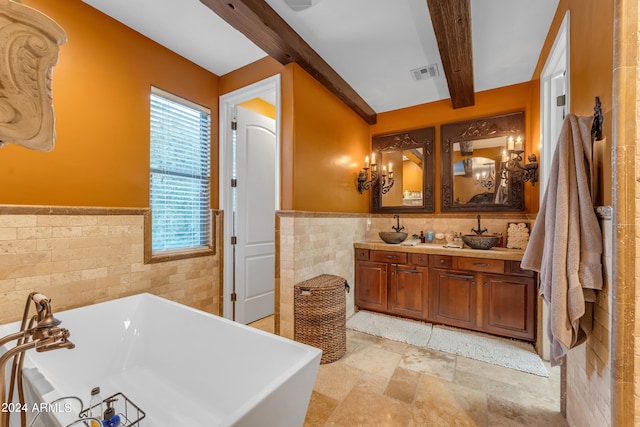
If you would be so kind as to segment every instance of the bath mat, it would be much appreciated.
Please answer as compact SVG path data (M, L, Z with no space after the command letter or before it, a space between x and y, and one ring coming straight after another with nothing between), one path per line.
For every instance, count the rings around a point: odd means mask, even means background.
M347 328L372 335L423 347L428 343L432 328L431 324L415 321L403 319L396 317L364 311L359 311L347 321Z
M519 341L443 326L434 326L427 347L433 349L442 351L497 365L514 369L541 376L548 377L549 373L542 361L531 344Z
M366 311L359 311L347 321L346 328L373 335L421 347L425 347L454 354L473 359L541 376L548 377L549 373L541 359L537 354L531 344L524 342L456 328L430 324Z

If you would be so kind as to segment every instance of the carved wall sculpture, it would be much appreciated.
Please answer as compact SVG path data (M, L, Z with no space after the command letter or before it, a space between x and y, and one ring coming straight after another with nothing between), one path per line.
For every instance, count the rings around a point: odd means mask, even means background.
M8 143L12 143L40 151L50 151L55 145L55 118L53 108L51 85L52 71L57 62L59 47L67 41L66 33L56 22L42 13L28 6L9 0L0 0L0 147Z

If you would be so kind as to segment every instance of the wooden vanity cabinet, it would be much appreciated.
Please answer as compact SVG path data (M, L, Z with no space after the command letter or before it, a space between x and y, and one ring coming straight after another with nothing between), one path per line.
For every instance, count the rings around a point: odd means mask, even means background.
M428 256L421 254L410 254L392 251L371 251L367 253L357 249L356 256L355 283L355 304L360 308L422 320L426 318L428 310Z
M362 249L358 248L356 252L355 275L355 303L359 308L509 337L531 341L535 341L536 278L534 272L521 269L519 261L514 261L443 255Z
M388 296L387 300L389 313L422 320L426 318L428 314L428 268L414 265L404 265L394 264L390 266L390 275L388 283Z
M355 304L360 308L383 312L387 312L387 281L389 266L387 263L366 261L357 261L355 273Z
M451 268L435 268L431 270L430 285L430 305L431 321L471 329L503 336L531 341L535 340L535 278L533 272L520 269L519 262L465 257L431 256L435 258L431 265L447 265Z
M483 275L482 286L483 310L483 330L487 332L530 341L535 340L536 282L532 271L520 276L511 275L489 274Z
M448 325L471 329L476 329L477 323L476 319L477 315L477 292L476 290L477 280L474 275L466 271L450 270L435 268L431 271L430 282L430 320Z

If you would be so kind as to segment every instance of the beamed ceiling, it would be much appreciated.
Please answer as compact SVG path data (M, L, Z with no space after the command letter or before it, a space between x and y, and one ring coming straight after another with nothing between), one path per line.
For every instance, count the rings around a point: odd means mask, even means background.
M296 62L369 123L375 123L377 113L450 98L453 109L474 105L474 92L531 80L544 41L559 0L307 0L312 6L302 10L294 10L281 0L82 0L217 75L223 75L268 55L283 64ZM424 77L415 81L415 74ZM417 68L423 72L412 73Z

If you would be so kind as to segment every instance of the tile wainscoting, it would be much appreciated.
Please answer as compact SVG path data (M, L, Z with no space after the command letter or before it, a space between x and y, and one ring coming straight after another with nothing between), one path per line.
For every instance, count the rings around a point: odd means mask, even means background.
M612 322L613 304L611 287L613 283L613 232L612 213L610 207L597 208L603 234L603 261L604 285L603 290L598 292L597 300L593 308L593 329L592 334L585 343L569 351L566 361L566 389L564 393L566 401L566 418L571 426L584 426L603 427L617 425L612 420L612 347L614 343L612 331Z
M354 242L365 238L366 232L367 216L360 214L342 214L282 211L276 215L276 302L276 332L285 337L294 339L294 288L295 284L322 274L333 274L345 278L349 284L353 286L354 277ZM347 317L354 313L354 309L353 287L347 295Z
M215 314L220 312L220 287L219 267L220 249L216 248L216 255L150 264L144 264L144 216L146 209L21 206L0 205L0 317L0 324L21 319L26 298L30 292L39 291L52 299L54 310L59 311L140 293L147 292ZM222 219L218 211L213 214L215 230L219 232Z

